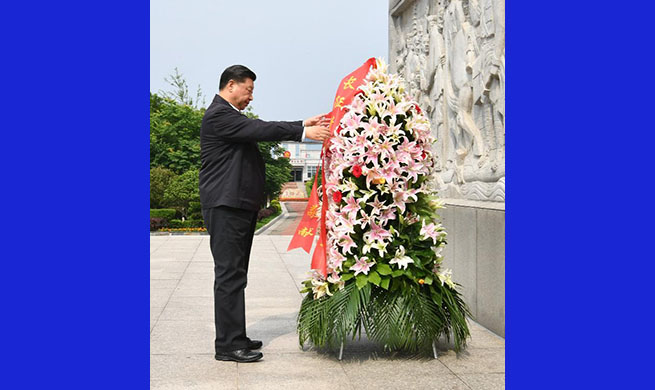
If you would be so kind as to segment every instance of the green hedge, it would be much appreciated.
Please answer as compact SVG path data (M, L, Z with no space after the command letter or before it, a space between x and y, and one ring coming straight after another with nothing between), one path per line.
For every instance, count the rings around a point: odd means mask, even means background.
M169 227L172 228L190 228L205 227L204 225L204 221L200 220L187 220L183 221L178 219L173 219L169 221Z
M281 212L282 209L280 204L279 201L280 200L275 199L270 202L270 207L274 207L277 211L278 213Z
M176 209L150 209L150 217L153 218L163 218L169 221L170 221L175 218L176 213Z
M256 227L255 230L259 229L271 221L279 215L280 215L281 211L277 211L272 212L274 213L263 218L256 223Z
M318 181L317 187L321 185L321 177L319 176L320 172L320 171L311 178L311 179L304 182L306 190L307 196L308 197L310 197L313 186L315 180L319 180Z
M203 220L201 203L200 202L190 201L189 204L188 212L189 220Z
M313 179L312 179L304 182L306 190L307 197L310 197L312 188L313 186Z

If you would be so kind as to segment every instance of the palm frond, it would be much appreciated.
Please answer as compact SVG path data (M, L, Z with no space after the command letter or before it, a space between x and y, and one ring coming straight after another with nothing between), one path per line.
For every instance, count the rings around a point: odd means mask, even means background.
M298 317L299 342L303 347L308 341L318 348L334 348L347 341L349 335L353 340L364 331L368 339L381 345L387 350L400 350L414 352L431 349L432 343L444 335L448 341L453 337L455 350L459 351L466 346L466 340L470 335L467 320L471 315L460 294L446 285L434 284L391 290L387 290L368 284L360 290L352 281L331 296L325 296L315 300L310 292L303 300Z

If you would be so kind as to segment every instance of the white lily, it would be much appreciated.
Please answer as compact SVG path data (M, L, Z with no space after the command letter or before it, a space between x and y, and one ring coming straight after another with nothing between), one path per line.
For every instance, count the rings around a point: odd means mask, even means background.
M330 296L334 295L329 291L328 283L326 282L321 282L316 280L312 280L312 285L314 286L312 289L314 295L314 299L316 299L321 298L321 297L326 295Z
M437 275L440 280L442 285L445 283L446 284L450 287L454 289L455 285L451 278L452 276L452 270L448 269L447 269L437 273Z
M382 257L386 254L386 248L388 243L387 243L383 241L381 242L379 241L372 245L372 248L377 249L379 253L379 256Z
M349 178L348 180L343 182L344 183L337 186L337 187L344 195L348 192L349 196L354 196L354 193L359 189L356 183L352 181L353 180Z
M372 197L378 193L375 189L371 190L366 190L360 189L359 192L362 193L363 196L359 199L359 202L364 202L368 201L368 199Z
M399 269L401 268L403 269L407 269L409 263L414 263L413 259L410 257L405 255L405 249L401 244L400 246L397 250L395 256L389 263L392 264L397 264Z
M376 58L376 70L380 73L387 74L388 72L388 64L381 58Z
M435 254L436 258L440 258L441 256L441 252L443 251L444 247L443 243L438 246L435 246L431 247L431 248Z
M334 272L329 275L327 279L328 283L335 284L337 285L339 289L345 288L344 287L346 282L342 280L340 275L336 272Z

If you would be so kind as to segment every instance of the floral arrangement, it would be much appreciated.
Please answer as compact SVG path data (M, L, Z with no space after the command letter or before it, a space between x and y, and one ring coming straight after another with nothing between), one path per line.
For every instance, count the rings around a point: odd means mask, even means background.
M400 76L388 73L387 65L379 58L376 67L371 68L360 88L362 92L354 97L329 144L325 158L325 180L318 192L326 191L329 201L326 213L327 252L327 278L315 271L304 283L304 292L308 292L300 311L298 326L301 345L308 340L319 346L343 342L348 334L354 334L364 326L369 337L393 349L416 349L429 345L441 335L454 336L456 349L460 348L469 334L466 319L470 314L457 291L457 285L451 280L451 271L442 267L442 254L447 235L436 212L444 206L436 196L433 177L434 158L431 146L436 141L431 134L429 121L422 113L418 105L407 96Z

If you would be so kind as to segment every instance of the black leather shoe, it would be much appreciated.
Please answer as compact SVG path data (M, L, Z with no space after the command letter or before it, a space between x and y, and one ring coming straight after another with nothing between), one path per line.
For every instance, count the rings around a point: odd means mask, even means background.
M216 360L225 361L234 361L243 363L250 362L254 362L262 358L263 354L260 352L254 352L246 348L233 351L216 353L215 358Z
M263 345L262 341L258 340L249 340L248 348L252 350L256 349L260 349Z

